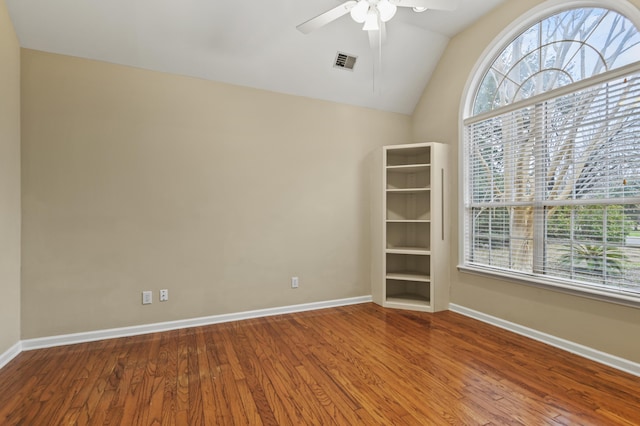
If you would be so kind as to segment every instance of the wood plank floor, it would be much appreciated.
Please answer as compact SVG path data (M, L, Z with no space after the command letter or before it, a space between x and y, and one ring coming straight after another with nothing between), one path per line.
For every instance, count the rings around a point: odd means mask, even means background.
M640 379L543 344L450 312L427 314L384 309L371 303L89 343L23 352L0 371L0 424L5 425L305 425L442 425L635 425L640 424Z

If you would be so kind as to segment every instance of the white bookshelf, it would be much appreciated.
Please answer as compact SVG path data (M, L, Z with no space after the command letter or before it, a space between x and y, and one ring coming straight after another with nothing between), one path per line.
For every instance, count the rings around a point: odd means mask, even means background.
M372 291L374 302L385 307L433 312L448 309L449 297L448 259L449 253L448 219L445 214L447 198L446 178L447 156L448 147L440 143L431 142L417 144L385 146L377 157L374 168L373 227L374 243L372 269Z

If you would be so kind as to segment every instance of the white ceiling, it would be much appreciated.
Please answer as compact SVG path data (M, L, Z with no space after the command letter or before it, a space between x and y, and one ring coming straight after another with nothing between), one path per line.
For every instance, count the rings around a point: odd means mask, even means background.
M295 29L297 25L339 4L336 0L22 0L5 0L22 47L127 65L273 91L408 114L412 113L436 64L450 37L505 0L460 0L460 6L455 12L429 11L418 14L407 8L398 8L398 13L387 25L387 40L382 49L382 72L373 69L379 53L371 51L366 32L347 15L306 36ZM354 71L348 71L332 67L338 50L358 57Z

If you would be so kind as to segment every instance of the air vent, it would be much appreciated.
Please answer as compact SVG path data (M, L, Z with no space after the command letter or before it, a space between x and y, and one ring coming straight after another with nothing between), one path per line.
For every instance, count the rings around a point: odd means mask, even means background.
M356 62L357 57L340 52L338 52L335 60L334 67L337 68L349 70L353 70Z

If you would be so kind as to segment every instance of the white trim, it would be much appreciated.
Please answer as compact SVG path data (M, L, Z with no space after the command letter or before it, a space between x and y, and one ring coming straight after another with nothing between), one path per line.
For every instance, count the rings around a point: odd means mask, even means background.
M499 318L455 304L450 304L450 310L455 312L478 320L535 340L564 350L583 357L631 374L640 377L640 364L626 359L622 358L579 344L545 333Z
M241 312L181 320L134 326L77 333L24 340L21 342L22 350L29 350L73 344L152 333L228 322L270 316L351 305L372 302L372 296L364 296L294 305Z
M0 355L0 370L5 366L18 355L21 353L23 349L21 340L16 343L6 351Z

